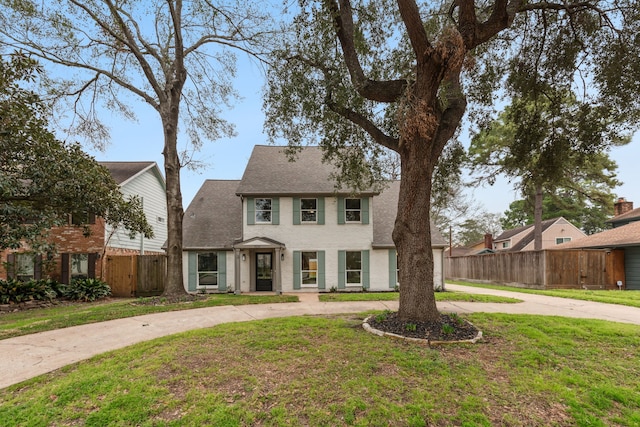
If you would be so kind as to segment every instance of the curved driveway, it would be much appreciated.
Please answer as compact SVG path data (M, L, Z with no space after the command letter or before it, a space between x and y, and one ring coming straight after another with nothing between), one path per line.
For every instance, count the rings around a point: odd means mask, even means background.
M399 303L386 301L368 302L318 302L317 294L298 294L301 302L289 303L214 307L153 314L67 328L7 339L0 341L0 389L102 353L160 337L195 329L211 327L223 323L302 315L321 315L364 312L370 310L397 310ZM464 313L479 312L521 314L532 314L599 319L640 325L640 308L583 301L506 291L501 291L447 284L447 289L472 293L506 296L520 299L525 302L514 304L452 302L439 302L438 307L440 311Z

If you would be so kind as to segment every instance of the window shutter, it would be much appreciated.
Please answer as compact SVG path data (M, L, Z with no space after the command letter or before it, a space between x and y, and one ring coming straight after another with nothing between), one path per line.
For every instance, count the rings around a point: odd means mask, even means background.
M188 255L188 292L195 292L197 289L197 273L198 275L197 268L197 252L189 252Z
M318 289L326 289L325 268L325 251L317 251L318 267L317 277Z
M218 283L218 291L227 291L226 265L226 257L227 253L224 251L220 251L217 253Z
M370 250L365 250L361 252L362 267L362 285L363 289L369 289L370 285Z
M15 278L15 254L11 253L7 255L7 279L11 279Z
M38 280L42 279L42 255L39 254L35 256L34 261L34 280Z
M69 284L70 280L69 269L70 258L68 253L63 253L61 256L61 282L65 284Z
M394 289L397 284L396 272L397 268L397 253L395 249L391 249L388 251L389 267L389 288Z
M338 289L346 289L346 251L340 250L338 253Z
M293 290L297 290L301 289L301 251L293 251Z
M88 278L95 279L96 277L96 271L97 253L91 253L89 254L88 255Z
M272 198L271 200L272 216L271 221L272 225L279 225L279 198Z
M254 225L255 223L255 199L253 198L247 198L247 224L250 225Z
M95 224L96 222L96 216L94 212L88 212L88 218L89 224Z
M364 224L369 224L369 198L366 198L366 197L361 199L361 223Z
M300 218L301 202L300 198L295 197L294 199L293 197L293 225L300 225L301 223Z
M337 204L338 214L338 218L337 223L340 224L345 224L345 199L342 197L338 197Z
M325 198L320 196L317 200L317 224L322 225L326 224L325 223Z

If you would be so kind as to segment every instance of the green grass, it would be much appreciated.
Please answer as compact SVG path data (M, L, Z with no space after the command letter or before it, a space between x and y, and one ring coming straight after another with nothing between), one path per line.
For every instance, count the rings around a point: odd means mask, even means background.
M606 290L583 290L569 289L547 290L539 290L519 288L507 286L459 281L446 281L449 283L473 287L492 289L533 294L545 295L550 296L590 301L613 304L625 305L635 307L640 307L640 292L634 291Z
M276 296L272 295L258 296L223 294L215 294L197 301L156 305L139 304L143 299L109 300L105 302L87 303L77 303L66 305L8 313L0 314L0 340L12 337L85 324L154 313L227 305L240 305L291 302L298 302L297 296Z
M99 356L0 391L0 423L4 426L186 426L205 425L228 426L429 426L526 426L636 426L640 424L640 365L640 334L636 326L593 320L490 314L476 314L465 317L484 331L484 343L431 348L368 334L360 327L362 316L298 317L226 324L151 341Z
M320 294L318 299L322 302L353 301L397 301L399 298L399 292L345 292L343 293L336 293ZM446 291L448 292L435 292L436 301L453 301L476 302L514 303L522 302L522 300L506 297L487 295L482 295L467 293Z

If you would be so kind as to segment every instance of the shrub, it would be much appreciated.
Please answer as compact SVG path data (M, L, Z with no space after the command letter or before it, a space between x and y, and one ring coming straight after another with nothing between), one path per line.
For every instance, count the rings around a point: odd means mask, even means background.
M36 301L51 300L57 297L56 292L51 286L55 282L48 279L42 280L32 280L24 282L12 279L6 281L0 280L0 303L3 304L16 303L14 304L23 303L29 301Z
M72 283L64 288L63 295L66 299L77 301L94 301L111 295L111 290L108 284L98 279L93 279L90 278L86 279L77 279L72 281Z

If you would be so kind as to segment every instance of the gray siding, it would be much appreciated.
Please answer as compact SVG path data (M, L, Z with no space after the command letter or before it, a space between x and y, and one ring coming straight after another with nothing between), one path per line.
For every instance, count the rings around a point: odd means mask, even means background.
M625 247L625 267L626 285L626 289L635 290L640 290L640 247Z

